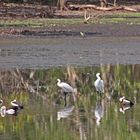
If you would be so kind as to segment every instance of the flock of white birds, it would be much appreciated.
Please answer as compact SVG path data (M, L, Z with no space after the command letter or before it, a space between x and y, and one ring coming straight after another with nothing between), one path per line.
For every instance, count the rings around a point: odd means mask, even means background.
M60 82L62 81L59 79L57 79L57 86L61 88L63 93L65 94L65 106L66 104L66 94L69 93L74 93L74 88L68 84L64 82ZM104 81L101 79L100 74L101 73L97 73L96 76L97 79L95 80L94 85L96 90L99 95L105 94L104 93ZM132 106L133 104L130 100L126 99L123 95L123 97L120 97L119 101L120 101L122 105L128 105Z
M10 108L6 108L6 106L2 106L0 109L0 113L3 118L6 114L12 115L16 115L19 110L22 109L23 109L23 105L18 104L16 101L17 100L13 100L12 102L11 100L11 106ZM65 107L67 104L66 100L66 96L68 93L72 93L73 96L75 91L73 87L68 84L64 82L60 82L62 81L59 79L57 79L57 86L61 89L65 96ZM101 96L103 95L105 91L104 90L104 81L101 79L100 74L101 73L97 73L96 76L97 79L95 80L94 84L97 94ZM119 102L120 102L122 106L120 110L120 111L124 113L126 108L127 109L131 107L134 103L127 99L123 96L124 97L120 97ZM95 115L97 118L97 124L101 123L100 122L100 120L103 115L102 111L100 110L103 110L101 106L99 105L98 105L95 110ZM70 114L74 108L73 106L71 110L71 108L69 109L68 107L67 111L65 111L66 109L58 113L58 120L60 120L60 115L64 117L68 116L68 114ZM3 100L0 100L0 105L4 104L3 103Z

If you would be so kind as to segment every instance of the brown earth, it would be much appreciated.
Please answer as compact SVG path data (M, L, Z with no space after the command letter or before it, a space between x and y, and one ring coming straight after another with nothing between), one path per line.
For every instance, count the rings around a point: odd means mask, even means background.
M136 37L140 36L140 25L130 25L123 23L119 23L121 24L81 24L75 25L59 26L43 28L35 28L37 29L31 28L15 28L1 29L0 31L1 37L4 36L17 36L21 37L28 36L35 36L46 37L44 36L51 37L60 37L67 36L65 37L74 36L81 36L80 32L83 32L84 34L83 38L84 37L112 37L110 36L119 37L123 37L138 36Z
M106 24L88 24L80 23L82 24L72 25L53 26L51 27L39 28L15 27L9 27L5 28L1 27L0 30L0 36L21 36L19 37L28 36L45 36L49 37L55 36L59 37L64 36L81 36L80 32L84 32L84 37L92 36L94 37L119 36L140 36L140 25L131 24L133 25L131 25L126 23ZM48 16L48 12L52 14L50 11L54 12L53 14L55 14L53 16L57 18L72 18L83 17L84 13L84 11L69 11L71 10L60 12L62 11L57 11L55 8L55 12L52 10L47 6L43 6L23 5L9 5L5 4L7 5L0 5L0 15L1 15L0 19L7 18L13 18L11 19L20 18L27 18L32 12L32 16L36 18L37 16L41 16L42 12L42 10L46 9L46 15L43 16ZM121 11L103 11L103 12L93 10L94 15L102 14L100 15L111 15L114 13L123 12ZM140 5L133 5L135 6L131 6L131 8L140 9ZM7 11L7 13L4 12ZM84 17L83 20L84 22Z
M17 28L0 28L0 69L23 68L21 69L30 68L46 68L51 67L72 65L79 66L91 66L103 64L114 64L112 65L121 64L140 64L140 25L136 25L132 24L132 25L124 23L110 24L88 24L80 23L82 24L74 25L57 26L42 28L29 28L25 27ZM71 16L78 16L71 13ZM63 13L63 17L66 13ZM110 14L109 12L106 13Z

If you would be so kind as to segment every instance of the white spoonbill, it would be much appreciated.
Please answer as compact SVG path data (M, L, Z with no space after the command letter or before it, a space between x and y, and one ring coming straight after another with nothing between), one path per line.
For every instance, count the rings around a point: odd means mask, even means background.
M101 73L97 73L96 76L97 78L95 82L94 81L94 85L95 87L97 92L102 93L104 93L104 81L101 79L100 74Z
M60 82L62 81L59 79L57 79L57 86L61 88L63 93L64 93L65 97L65 107L66 105L66 94L69 93L74 93L74 91L73 87L72 87L68 84L64 82Z

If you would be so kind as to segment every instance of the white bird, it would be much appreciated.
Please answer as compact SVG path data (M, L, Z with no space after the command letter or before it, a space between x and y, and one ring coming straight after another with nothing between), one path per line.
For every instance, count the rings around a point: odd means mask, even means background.
M63 92L68 93L73 93L74 91L74 89L68 84L64 82L60 82L62 81L59 79L57 79L57 86L61 88Z
M85 37L85 33L81 32L80 31L80 35L83 37Z
M11 100L11 104L13 108L18 109L23 109L23 105L18 104L15 98L12 102Z
M0 110L1 115L3 118L6 114L11 115L16 115L17 112L18 111L12 108L6 109L6 106L2 106Z
M102 93L104 93L104 81L101 79L100 74L101 73L97 73L96 76L97 78L95 82L94 81L94 85L95 87L97 92Z
M57 86L61 88L63 93L65 94L65 107L66 105L66 94L69 93L74 93L74 91L73 87L72 87L68 84L64 82L60 82L62 81L59 79L57 79Z
M133 102L127 99L123 96L123 98L122 96L119 100L122 106L133 106L135 104Z

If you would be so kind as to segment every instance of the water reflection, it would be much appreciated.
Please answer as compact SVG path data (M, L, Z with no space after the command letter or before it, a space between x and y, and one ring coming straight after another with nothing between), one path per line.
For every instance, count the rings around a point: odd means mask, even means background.
M125 106L121 106L119 110L120 110L120 113L121 111L124 115L126 113L124 112L128 110L132 107L128 105L123 105Z
M57 120L60 120L62 118L68 118L72 113L74 109L74 106L70 106L72 107L66 107L62 109L57 112Z
M0 98L4 100L4 104L7 108L11 105L10 103L13 99L17 99L20 103L24 103L24 110L18 110L18 115L15 117L9 116L5 113L5 117L0 117L0 139L4 140L4 139L8 140L4 137L10 137L10 140L21 139L32 139L36 140L43 139L43 140L50 139L57 140L59 137L59 140L77 140L81 139L90 140L94 139L99 140L109 139L118 140L133 139L138 140L140 136L140 98L139 94L140 84L140 65L119 65L115 66L107 65L108 66L89 67L79 68L69 67L65 67L36 70L19 70L15 69L9 70L0 70ZM64 104L63 96L57 91L59 90L57 86L56 80L61 77L62 81L66 81L73 87L77 89L76 100L74 103L70 96L68 96L68 103L69 107L65 107L60 109ZM96 79L96 75L99 71L102 75L102 79L104 80L105 96L100 98L97 97L96 90L94 86L94 82ZM124 96L133 101L132 99L136 99L134 107L130 109L128 106L120 106L118 98ZM110 100L106 99L109 95ZM121 110L117 109L121 107ZM83 77L83 73L85 74ZM94 109L94 113L92 112Z
M97 101L96 104L95 111L94 111L96 122L96 123L99 127L102 117L103 119L104 113L104 99L101 99Z

